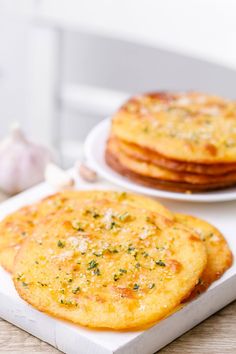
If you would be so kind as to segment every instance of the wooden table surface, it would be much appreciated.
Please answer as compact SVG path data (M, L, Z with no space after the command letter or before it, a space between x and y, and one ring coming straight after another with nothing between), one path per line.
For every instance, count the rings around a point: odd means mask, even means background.
M235 301L202 323L167 346L158 353L165 354L169 353L174 354L236 354L236 301ZM27 333L8 323L0 319L0 353L5 353L9 354L18 353L61 353L61 352Z

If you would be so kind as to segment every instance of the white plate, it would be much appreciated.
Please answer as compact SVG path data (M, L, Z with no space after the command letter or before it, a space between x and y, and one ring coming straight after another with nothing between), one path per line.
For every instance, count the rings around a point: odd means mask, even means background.
M106 163L104 157L106 142L109 134L111 119L105 119L92 129L87 138L85 144L85 152L89 165L103 177L113 183L126 189L139 193L161 198L194 202L216 202L236 200L236 187L226 189L217 191L192 194L181 193L165 191L142 186L115 172Z
M0 266L0 317L12 323L39 338L49 343L63 352L70 354L76 354L80 353L87 354L151 354L160 349L232 301L236 299L236 263L217 281L213 283L208 290L176 312L152 327L143 331L124 331L94 330L72 324L50 316L38 311L20 298L15 290L11 277ZM195 203L184 203L169 201L168 206L175 212L189 213L203 218L212 223L222 231L230 245L235 259L236 258L235 225L235 218L236 202L216 203L211 205ZM0 220L6 215L20 207L39 200L47 195L51 194L53 190L47 184L43 183L0 204ZM78 179L77 184L77 189L118 189L103 181L99 181L94 184L90 184Z

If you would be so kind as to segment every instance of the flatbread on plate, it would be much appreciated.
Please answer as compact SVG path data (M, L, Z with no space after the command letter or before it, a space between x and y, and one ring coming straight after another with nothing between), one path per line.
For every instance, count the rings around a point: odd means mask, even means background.
M125 329L141 327L163 318L177 307L191 292L197 283L205 267L207 260L205 246L198 236L189 229L153 211L137 207L133 205L118 203L108 197L86 201L70 210L62 211L52 220L47 219L36 228L32 236L26 239L18 253L15 262L13 277L16 288L20 296L39 310L55 316L81 325L98 328Z

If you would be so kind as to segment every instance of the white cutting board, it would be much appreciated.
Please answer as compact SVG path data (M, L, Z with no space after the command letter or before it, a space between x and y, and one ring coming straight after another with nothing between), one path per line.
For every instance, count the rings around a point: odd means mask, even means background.
M191 328L232 301L236 298L236 263L214 284L205 293L186 305L180 310L145 331L123 332L93 330L73 325L61 320L56 319L36 310L21 299L15 290L10 276L0 267L0 316L10 322L66 353L99 354L146 354L155 352ZM225 234L236 259L236 202L212 203L193 203L161 201L173 210L196 215L202 217L211 222ZM40 199L46 195L53 193L52 189L44 183L0 204L0 219L19 207ZM78 180L77 189L118 189L102 180L95 184L88 184Z

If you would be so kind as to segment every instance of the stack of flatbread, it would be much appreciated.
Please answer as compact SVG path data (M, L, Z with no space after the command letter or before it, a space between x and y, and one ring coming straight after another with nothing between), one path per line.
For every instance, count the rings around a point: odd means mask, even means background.
M133 194L108 191L65 191L49 197L33 205L26 206L6 217L0 224L0 264L12 274L16 289L22 298L39 310L74 323L90 327L119 329L142 328L158 321L172 313L206 289L230 267L232 262L232 255L227 243L220 231L206 222L197 218L180 214L174 214L155 200Z
M112 120L112 126L109 139L107 143L106 156L107 163L112 169L138 183L154 188L183 192L195 192L219 189L231 186L236 184L236 103L219 97L198 93L153 93L134 97L124 104L114 116Z

